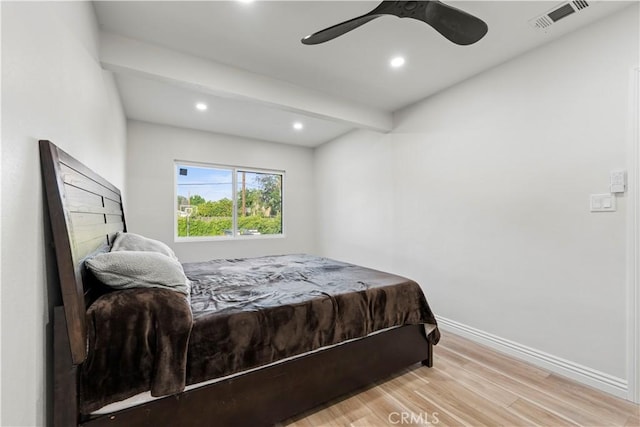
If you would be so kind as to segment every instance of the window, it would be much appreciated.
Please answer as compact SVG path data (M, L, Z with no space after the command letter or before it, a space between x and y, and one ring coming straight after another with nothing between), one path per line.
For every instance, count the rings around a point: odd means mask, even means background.
M175 166L176 182L176 238L199 238L278 235L283 235L282 208L283 180L284 173L280 171L267 171L224 166L214 166L191 164L178 161Z

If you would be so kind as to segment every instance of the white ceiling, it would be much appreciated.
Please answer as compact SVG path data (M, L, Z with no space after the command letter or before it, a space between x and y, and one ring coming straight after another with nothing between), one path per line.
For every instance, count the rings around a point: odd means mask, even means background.
M423 22L387 16L377 19L341 37L320 45L308 46L299 43L303 36L367 12L379 3L368 1L257 1L249 4L236 1L95 2L96 13L105 40L116 40L104 48L103 66L115 72L125 111L129 118L291 144L316 146L356 127L390 130L391 113L529 50L553 40L629 5L634 2L590 1L589 7L552 25L546 33L533 29L527 22L563 2L556 1L447 1L447 3L482 18L490 26L487 36L471 46L456 46ZM395 54L406 57L406 65L400 69L391 69L387 63ZM205 113L194 110L197 101L206 101L210 107ZM290 125L295 121L304 121L305 129L295 132ZM140 49L127 51L129 45Z
M224 98L158 81L125 74L116 75L116 80L128 118L138 120L219 133L237 135L257 139L265 139L289 144L313 147L348 132L352 127L342 123L314 118L276 108L271 108L260 103L230 98ZM193 105L203 101L208 107L205 112L196 111ZM291 125L296 122L304 123L304 130L295 130Z

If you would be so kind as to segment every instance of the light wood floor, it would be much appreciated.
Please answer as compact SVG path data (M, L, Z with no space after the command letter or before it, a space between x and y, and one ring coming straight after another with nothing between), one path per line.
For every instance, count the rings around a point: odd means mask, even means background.
M358 427L418 425L452 426L640 426L640 407L509 357L450 333L444 333L441 342L434 348L435 360L433 369L416 365L370 388L324 406L283 423L285 427L348 426Z

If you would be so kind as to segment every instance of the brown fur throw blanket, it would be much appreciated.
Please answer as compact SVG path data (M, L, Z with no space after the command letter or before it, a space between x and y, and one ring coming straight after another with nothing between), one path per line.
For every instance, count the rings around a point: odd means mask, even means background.
M429 338L435 345L440 337L435 318L419 285L410 279L351 264L325 258L302 254L235 259L183 264L184 270L192 285L191 302L194 324L190 339L188 356L187 385L231 374L348 340L364 337L371 333L390 327L415 324L431 324L435 328Z
M87 314L87 328L89 352L86 360L81 366L80 374L81 412L87 414L108 404L150 390L153 397L181 392L185 385L187 348L193 321L188 299L182 294L170 290L148 289L130 289L112 292L102 296L89 307Z

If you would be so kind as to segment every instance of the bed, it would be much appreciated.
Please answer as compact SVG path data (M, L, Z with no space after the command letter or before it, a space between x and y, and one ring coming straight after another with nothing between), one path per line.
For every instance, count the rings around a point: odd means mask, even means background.
M433 348L439 337L438 327L418 284L405 278L329 259L302 254L181 264L190 285L188 296L166 289L109 289L85 266L94 258L112 252L114 242L127 232L120 190L49 141L40 141L42 171L63 305L53 308L53 426L142 426L169 425L194 426L246 426L272 425L384 378L416 363L433 366ZM137 328L147 335L126 335Z

